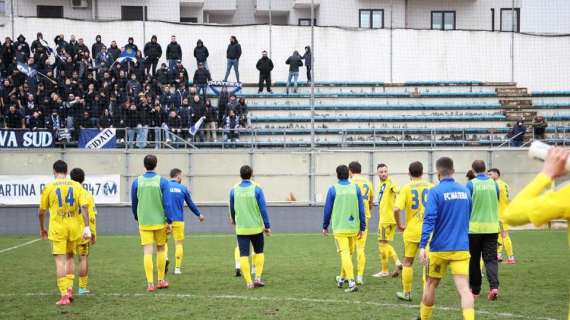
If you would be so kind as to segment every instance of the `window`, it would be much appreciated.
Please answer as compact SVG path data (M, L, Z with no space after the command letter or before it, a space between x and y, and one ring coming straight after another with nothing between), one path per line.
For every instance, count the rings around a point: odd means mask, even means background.
M456 30L456 11L431 11L431 30Z
M56 6L38 5L37 8L37 17L40 18L63 18L63 6Z
M198 18L196 17L180 17L180 22L194 23L198 23Z
M514 10L511 8L501 8L501 20L500 31L515 32L520 32L520 8L514 8Z
M384 9L359 9L359 27L364 28L379 29L384 28Z
M141 21L145 18L148 19L147 12L147 8L145 5L144 10L144 17L143 14L143 6L121 6L121 18L122 20L133 21Z
M6 2L3 0L1 1L0 2L0 16L2 16L6 15Z
M491 10L491 31L495 31L495 10L493 7Z
M311 26L311 19L309 18L302 18L298 19L298 26ZM313 25L317 26L317 22L316 17L313 21Z

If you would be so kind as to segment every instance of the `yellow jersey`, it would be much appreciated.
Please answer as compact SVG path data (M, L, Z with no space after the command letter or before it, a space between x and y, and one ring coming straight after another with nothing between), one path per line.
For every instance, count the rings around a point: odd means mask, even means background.
M364 207L365 211L365 215L367 220L371 219L371 214L370 205L373 200L373 188L372 184L369 179L362 175L355 175L350 181L358 186L361 192Z
M543 225L552 220L563 219L570 221L570 190L570 185L567 185L558 190L543 192L552 186L553 180L545 174L541 173L520 192L516 196L507 207L503 215L504 222L514 226L532 223L537 226ZM568 228L568 241L570 247L570 228Z
M502 218L503 214L509 203L509 186L503 180L499 179L496 182L499 188L499 218L502 223Z
M379 224L396 224L393 210L394 206L395 199L399 191L399 190L396 184L392 182L391 178L388 178L384 181L380 181L378 196L379 210Z
M403 232L404 241L419 243L421 238L422 226L424 218L424 213L427 203L429 191L433 186L433 184L425 180L420 179L416 180L413 180L402 187L398 196L397 197L395 207L399 209L400 211L405 210L406 214L406 227L404 233Z
M65 224L77 224L79 218L81 217L80 208L87 204L86 193L80 184L67 178L59 178L47 184L41 194L40 209L45 210L49 210L50 217L49 224L49 236L51 240L54 237L58 227Z

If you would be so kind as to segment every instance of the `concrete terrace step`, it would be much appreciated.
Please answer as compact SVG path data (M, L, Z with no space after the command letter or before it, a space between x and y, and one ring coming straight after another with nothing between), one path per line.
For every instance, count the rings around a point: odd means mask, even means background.
M501 110L507 107L498 103L484 103L478 104L456 103L450 103L448 104L315 104L315 110L331 111L340 110L353 111L358 110L375 111L398 110L404 111L419 110ZM248 110L253 111L310 111L312 107L308 104L248 104ZM547 103L530 105L529 109L565 109L570 108L570 100L566 103Z
M482 115L471 114L469 115L423 115L419 116L399 115L390 116L380 115L337 116L316 115L313 121L320 122L406 122L424 122L428 121L439 122L469 122L492 121L503 121L507 120L506 116L499 114L490 114ZM311 122L311 116L252 116L250 118L252 123L269 122ZM564 114L556 114L546 115L545 118L548 121L570 121L570 113Z
M408 93L402 93L390 92L386 93L378 92L330 92L326 93L314 93L315 98L340 98L344 97L351 98L371 98L378 97L401 98L412 97L416 98L427 97L451 97L449 98L458 97L497 97L496 92L425 92L415 95ZM302 98L308 99L312 96L308 93L292 93L288 94L282 93L240 93L242 92L236 94L237 97L252 98L289 98L287 99Z

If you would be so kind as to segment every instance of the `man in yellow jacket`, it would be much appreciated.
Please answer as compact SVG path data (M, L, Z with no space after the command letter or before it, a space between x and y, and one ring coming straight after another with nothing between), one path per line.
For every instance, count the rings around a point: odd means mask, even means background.
M506 209L504 216L504 220L507 224L516 226L531 223L537 226L543 225L552 220L563 219L570 221L570 185L567 185L556 191L543 192L550 188L555 179L563 176L567 174L565 167L570 151L562 148L554 147L548 151L545 161L543 170L514 198ZM569 246L570 244L570 228L568 234ZM568 315L568 320L570 320L570 311Z

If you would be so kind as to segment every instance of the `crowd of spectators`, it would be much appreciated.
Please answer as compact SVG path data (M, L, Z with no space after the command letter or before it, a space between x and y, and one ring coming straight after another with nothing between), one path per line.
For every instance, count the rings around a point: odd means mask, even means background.
M227 88L222 88L217 105L213 105L207 95L208 81L212 80L208 67L209 51L200 39L193 52L197 67L191 79L186 68L181 62L183 55L182 49L173 34L165 50L166 63L158 64L163 55L163 49L155 35L141 50L132 37L121 48L114 39L108 46L98 34L90 49L82 39L71 35L68 41L63 35L57 35L51 44L43 38L42 33L37 33L36 39L30 45L22 34L14 42L7 36L0 50L0 126L5 128L50 129L61 139L77 141L81 128L118 128L117 138L132 146L144 148L150 145L159 146L162 141L171 142L179 137L186 140L217 141L221 132L227 141L238 141L239 129L248 126L246 101L229 94ZM228 73L232 66L239 81L238 61L242 50L233 36L228 48ZM190 129L204 116L204 124L194 137ZM135 53L134 59L120 59L125 51ZM21 70L19 66L29 67L33 74Z

